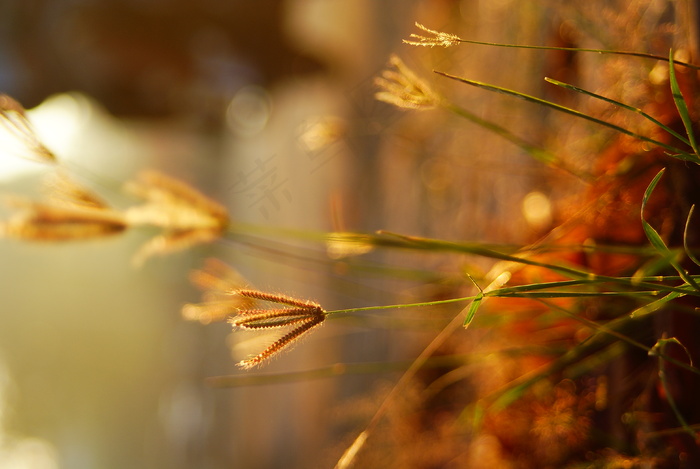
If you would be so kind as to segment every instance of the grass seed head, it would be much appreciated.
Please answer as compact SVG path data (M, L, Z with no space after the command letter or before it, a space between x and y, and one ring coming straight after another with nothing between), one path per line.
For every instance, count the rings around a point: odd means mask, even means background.
M260 309L241 309L235 317L230 320L231 324L242 329L262 330L279 328L292 327L290 331L278 339L259 354L239 362L238 366L245 369L250 369L267 361L297 341L304 335L323 322L327 315L325 311L318 303L308 300L303 300L279 294L269 293L251 289L238 289L231 292L232 296L256 300L284 306L280 308Z
M21 208L21 211L8 221L0 225L0 235L13 238L35 241L55 241L78 240L105 237L123 232L127 226L119 213L110 210L69 207L20 199L14 199L10 203Z
M283 308L281 309L259 310L244 310L239 312L239 315L229 320L232 325L245 329L264 329L279 328L303 322L321 314L315 310L310 310L306 308Z
M260 353L247 359L240 361L237 365L244 369L250 369L260 365L268 361L299 340L302 336L306 334L316 327L323 323L325 319L325 313L318 315L313 315L299 323L299 325L289 332L277 340Z
M381 90L374 94L376 99L405 109L430 109L440 105L441 100L437 93L434 92L426 82L421 79L411 70L406 65L397 55L392 54L390 58L390 65L394 68L385 70L381 75L375 79L375 85Z
M182 315L185 319L197 321L206 324L212 322L225 320L239 311L254 308L256 304L255 300L229 294L233 290L238 289L248 284L247 280L237 271L220 260L213 258L208 258L202 268L194 270L190 273L190 282L202 291L202 302L197 304L187 304L183 306Z
M103 237L120 233L126 229L127 225L122 214L112 209L93 192L63 175L60 175L47 184L47 197L45 201L33 201L17 196L7 197L5 201L8 205L18 209L17 213L5 223L0 224L0 234L7 237L37 241L53 241L76 240Z
M53 153L42 143L36 135L33 128L27 118L24 108L15 100L9 96L4 94L0 94L0 130L22 148L15 152L20 156L35 161L43 163L56 163L57 159Z
M271 293L250 289L238 289L231 292L231 293L242 297L261 300L263 301L302 308L309 310L316 310L323 313L324 311L319 304L310 300L302 300L279 294Z
M151 225L174 231L197 230L222 230L227 225L229 217L224 207L185 183L155 171L147 171L140 173L136 180L128 182L125 187L126 191L146 201L142 204L126 209L126 218L131 225Z
M416 21L415 25L422 30L433 35L433 37L427 37L415 34L410 35L411 40L403 40L403 43L418 46L427 46L431 47L438 46L447 48L458 45L462 42L462 39L456 35L429 29Z
M151 256L162 255L187 249L197 244L208 243L220 238L228 225L229 217L224 207L183 182L154 171L147 171L140 174L137 179L126 184L126 190L136 196L145 200L143 204L128 208L125 212L126 222L132 226L151 225L165 230L141 248L134 258L134 263L138 266Z

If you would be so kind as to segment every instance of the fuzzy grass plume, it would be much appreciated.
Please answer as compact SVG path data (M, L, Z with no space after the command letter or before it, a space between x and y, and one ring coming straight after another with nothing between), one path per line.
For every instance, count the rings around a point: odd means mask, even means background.
M134 258L134 264L139 265L153 255L162 255L187 249L198 244L211 242L220 238L228 225L229 217L224 207L187 184L183 182L156 171L143 171L137 178L126 185L126 191L144 200L143 204L128 208L125 212L125 217L130 226L146 225L161 228L163 232L144 245Z
M441 99L437 93L423 80L416 75L397 55L392 54L389 59L390 68L382 72L381 76L375 78L375 85L381 90L374 94L376 99L405 109L431 109L440 105Z
M225 320L234 315L241 309L254 308L256 304L255 300L229 293L242 288L249 283L237 270L216 258L208 258L202 267L191 272L189 277L192 284L202 291L202 302L185 304L182 309L182 315L185 320L196 321L206 324Z
M433 47L438 46L448 48L459 44L464 41L459 37L453 34L432 30L417 22L416 21L415 26L424 31L432 35L432 37L423 36L416 34L410 34L410 40L403 40L404 43L409 45Z
M0 235L7 237L33 241L53 241L82 240L92 238L99 238L121 233L128 227L122 214L111 208L100 198L90 190L69 178L64 174L59 174L45 183L47 195L44 201L34 201L18 196L6 196L5 203L18 211L9 220L0 224Z

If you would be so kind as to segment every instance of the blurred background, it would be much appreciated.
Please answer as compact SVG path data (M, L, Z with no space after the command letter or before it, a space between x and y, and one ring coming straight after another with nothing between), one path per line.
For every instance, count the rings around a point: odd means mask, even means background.
M263 228L295 228L314 232L387 230L442 239L515 243L529 242L550 225L549 200L577 192L576 180L542 167L513 146L443 111L404 112L374 99L374 81L393 52L442 93L481 116L496 121L538 144L569 142L565 153L582 156L603 146L603 140L581 139L565 118L558 117L555 137L545 131L550 117L544 110L437 79L430 71L436 69L550 98L541 77L582 77L578 84L592 89L620 81L615 73L576 75L581 68L595 71L599 58L475 46L435 49L406 46L400 40L418 32L413 22L481 41L607 48L619 46L619 36L604 34L624 18L626 6L609 6L618 16L604 17L594 2L575 10L558 2L451 0L297 0L225 1L147 0L0 1L0 90L24 104L41 140L84 182L118 205L118 186L142 168L154 168L182 179L225 204L236 222ZM401 372L381 363L405 363L415 357L460 308L374 313L331 320L302 343L260 371L240 372L234 364L251 351L225 322L205 325L183 321L180 312L183 303L198 301L199 293L187 280L188 273L212 255L235 267L257 288L318 300L327 310L455 297L468 291L463 258L371 252L359 266L389 265L406 269L411 275L377 275L346 260L329 258L323 245L301 245L281 235L265 238L243 235L171 256L152 259L136 270L129 260L150 234L138 232L107 240L41 245L3 239L0 249L0 468L292 468L331 467L370 419ZM1 192L35 195L45 167L4 154L0 163ZM371 374L339 376L270 384L254 377L364 362L379 363ZM665 1L633 13L652 31L667 12ZM540 201L534 217L522 209L527 194L536 194ZM239 376L250 378L244 385L212 386Z

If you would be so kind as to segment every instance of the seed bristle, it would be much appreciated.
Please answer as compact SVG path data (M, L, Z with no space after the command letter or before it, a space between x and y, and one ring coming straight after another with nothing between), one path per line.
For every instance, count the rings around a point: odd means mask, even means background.
M300 339L301 336L322 323L325 319L325 314L312 315L300 325L276 341L259 354L250 358L240 361L237 365L244 369L251 369L269 360L274 356Z
M280 294L269 293L251 289L239 289L231 292L233 294L237 294L244 297L266 301L279 304L285 304L291 306L295 306L309 310L313 309L323 313L323 310L319 304L309 300L300 300Z
M298 323L318 316L319 314L313 310L302 308L281 308L283 309L261 310L250 310L240 311L237 317L231 319L229 322L235 326L247 329L261 329L278 328Z

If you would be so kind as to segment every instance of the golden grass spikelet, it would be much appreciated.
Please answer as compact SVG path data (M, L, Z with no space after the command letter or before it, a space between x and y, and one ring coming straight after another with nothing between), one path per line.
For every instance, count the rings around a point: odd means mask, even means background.
M318 315L317 311L304 308L284 308L280 309L260 310L252 310L240 311L239 316L230 320L232 325L245 329L264 329L279 328L303 322Z
M242 329L252 329L259 330L288 327L294 327L291 331L279 338L259 354L239 362L238 366L245 369L250 369L267 361L300 339L303 335L322 323L328 315L319 304L309 300L301 300L283 295L270 293L249 289L239 289L230 293L235 296L259 300L291 307L264 309L242 309L238 311L238 315L230 320L231 324Z
M127 225L122 215L109 207L95 194L63 175L59 175L48 183L47 201L38 202L15 196L6 197L6 204L19 209L18 213L8 221L0 225L0 232L3 236L36 241L52 241L75 240L102 237L120 233L126 229Z
M242 309L253 308L257 304L255 300L234 295L230 292L240 288L248 283L240 273L225 263L216 258L207 258L204 263L203 267L192 271L189 276L190 282L202 291L202 302L197 304L185 304L182 309L182 316L187 320L198 321L204 324L224 320Z
M394 68L383 71L380 77L375 78L375 84L382 90L374 94L376 99L396 106L401 108L412 109L430 109L440 105L441 99L429 86L426 82L416 76L397 55L392 54L389 61L390 65Z
M26 116L24 108L15 100L9 96L4 94L0 94L0 128L12 139L23 147L22 149L17 152L20 156L35 161L43 163L55 163L57 160L54 154L40 142Z
M131 225L151 225L175 231L206 229L224 229L228 222L228 213L224 207L183 182L155 171L150 170L140 173L137 178L126 185L127 192L145 200L147 203L126 209L126 217Z
M247 298L256 299L273 303L281 304L303 308L323 311L319 304L310 300L301 300L286 296L281 294L269 293L251 289L239 289L232 292L231 293Z
M127 226L119 213L108 209L101 209L65 206L48 203L36 202L20 198L13 198L7 202L15 207L19 207L23 210L7 222L0 226L0 234L3 236L27 240L40 241L55 241L76 240L103 237L120 233L125 230Z
M165 231L145 245L135 256L134 263L139 265L152 255L162 255L186 249L198 244L207 243L219 239L228 225L229 217L224 207L183 182L155 171L144 171L135 180L127 183L126 190L132 194L145 200L144 204L128 208L125 213L126 222L131 226L148 225L161 228Z
M190 274L189 279L195 286L204 292L213 292L230 298L230 292L240 288L248 283L245 279L239 272L222 261L215 258L207 258L202 268L193 270Z
M428 47L440 46L445 48L459 45L463 40L459 37L453 34L432 30L417 22L416 21L415 26L424 31L433 35L433 37L427 37L415 34L411 34L410 37L416 40L403 40L403 43L418 46L430 46Z
M262 364L281 352L283 350L299 340L303 335L322 323L325 319L325 314L321 315L314 315L307 319L294 329L276 341L259 354L241 361L237 365L244 369L250 369Z
M103 209L109 208L108 204L94 192L77 183L63 172L59 172L52 175L45 181L46 193L48 198L54 203L68 206L88 208Z

